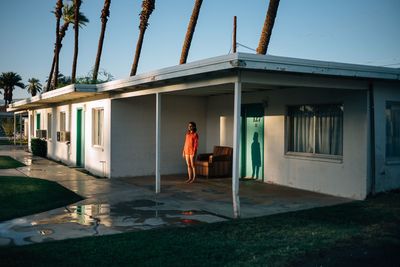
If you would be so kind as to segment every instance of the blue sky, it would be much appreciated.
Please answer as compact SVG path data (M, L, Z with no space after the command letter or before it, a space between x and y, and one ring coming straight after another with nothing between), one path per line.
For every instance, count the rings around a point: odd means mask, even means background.
M400 0L281 0L268 52L272 55L381 66L400 67L400 15ZM52 12L56 0L0 0L0 72L11 71L19 73L25 82L32 77L39 78L43 85L50 70L55 38L55 19ZM257 47L269 0L204 0L187 62L230 53L233 15L238 16L238 42L254 49ZM157 0L155 10L150 18L137 73L141 73L178 64L182 45L188 22L192 11L194 0ZM117 79L128 77L133 59L138 33L139 16L142 0L112 0L110 14L100 67L111 73ZM80 46L78 62L78 76L86 75L94 65L100 28L100 12L103 6L103 0L83 0L82 11L90 20L89 24L80 31ZM70 75L73 55L73 30L71 26L64 40L60 60L60 71L65 75ZM16 89L14 98L20 98L29 96L24 90ZM245 48L238 47L239 52L255 53Z

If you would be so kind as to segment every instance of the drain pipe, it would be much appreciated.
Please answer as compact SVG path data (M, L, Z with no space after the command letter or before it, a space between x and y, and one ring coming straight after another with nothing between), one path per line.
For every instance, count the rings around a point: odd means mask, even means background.
M371 175L370 194L373 195L375 194L376 181L375 168L376 170L375 155L375 117L374 96L374 90L373 83L374 82L370 81L368 86L369 104L370 133L370 142L371 146L370 153Z

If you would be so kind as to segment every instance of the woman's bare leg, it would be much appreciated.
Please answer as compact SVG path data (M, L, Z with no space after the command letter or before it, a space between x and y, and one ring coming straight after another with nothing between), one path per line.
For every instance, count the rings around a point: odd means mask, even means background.
M188 179L185 181L187 182L191 181L192 177L192 167L190 157L189 155L185 155L186 165L187 163Z
M194 160L195 159L195 155L191 155L189 159L190 160L190 164L192 171L191 169L192 175L191 181L189 181L189 183L193 183L195 181L196 175Z

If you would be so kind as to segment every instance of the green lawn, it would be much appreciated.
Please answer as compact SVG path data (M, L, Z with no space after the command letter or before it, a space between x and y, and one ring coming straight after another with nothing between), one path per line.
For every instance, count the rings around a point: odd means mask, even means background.
M26 165L16 160L11 157L7 156L0 156L0 169L5 169L16 168L25 166Z
M3 264L9 266L24 266L28 265L43 266L172 266L400 266L400 192L391 192L363 201L334 206L257 218L236 220L220 223L199 225L186 228L174 228L134 232L116 235L77 239L18 247L3 247L0 251L0 257Z
M22 216L41 212L60 207L82 200L80 196L74 193L54 182L33 178L22 177L0 176L0 221L6 220Z
M14 141L13 139L7 140L9 139L0 139L0 145L14 145ZM28 142L27 139L23 139L25 140L22 140L22 144L25 145L27 145ZM21 142L18 138L16 141L16 145L20 145L21 143Z

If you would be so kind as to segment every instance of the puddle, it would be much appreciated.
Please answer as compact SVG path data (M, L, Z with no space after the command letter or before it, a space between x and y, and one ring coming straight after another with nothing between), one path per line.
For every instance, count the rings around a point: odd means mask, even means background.
M50 235L54 233L54 231L50 229L43 229L39 231L39 234L43 236L45 236Z
M110 234L131 231L136 231L167 227L182 227L213 222L224 221L227 219L201 210L179 210L172 208L165 203L148 199L140 199L132 201L123 202L112 205L107 203L82 205L74 205L44 213L0 223L0 235L2 238L0 245L10 245L8 244L20 245L87 236Z

